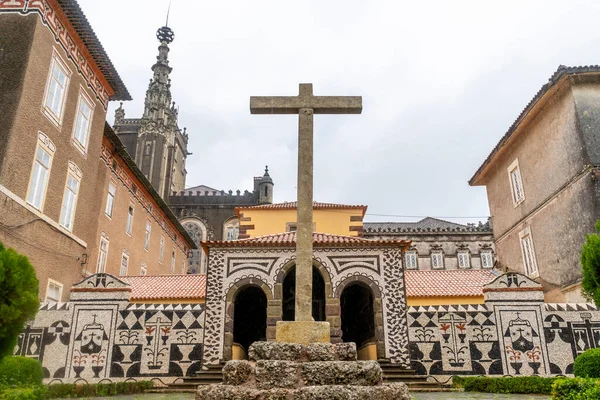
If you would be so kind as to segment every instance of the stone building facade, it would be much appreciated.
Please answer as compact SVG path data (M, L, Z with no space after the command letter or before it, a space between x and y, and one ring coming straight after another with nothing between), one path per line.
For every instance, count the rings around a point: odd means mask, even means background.
M545 288L547 301L581 301L580 284L581 276L580 253L586 234L595 231L594 226L600 215L600 188L598 182L600 159L600 143L598 139L600 100L600 67L567 67L561 66L529 103L470 180L470 185L486 187L493 224L495 244L499 262L511 270L523 273L536 280Z
M405 251L405 269L410 270L419 270L423 271L436 270L452 270L491 269L496 266L496 258L493 240L493 233L489 223L464 225L429 217L417 222L364 222L363 227L363 237L373 239L406 240L412 242L410 247Z
M115 112L114 129L126 148L130 155L162 198L166 200L172 192L179 192L185 189L186 173L186 159L188 155L188 135L185 128L181 130L178 124L178 111L172 98L170 89L171 85L170 74L172 70L168 61L169 45L174 40L174 32L167 26L158 29L157 36L160 43L156 63L152 66L153 76L150 81L146 94L144 105L144 112L141 118L125 118L125 111L121 105Z
M7 247L11 247L28 256L35 268L40 284L40 298L59 300L68 298L68 289L85 275L94 272L100 243L99 220L103 219L104 202L110 173L104 159L105 119L108 100L130 100L129 93L79 7L75 1L0 1L0 46L3 50L0 77L0 100L2 133L0 137L0 239ZM193 242L167 208L154 205L174 234L167 240L180 244L181 259ZM130 246L118 240L111 240L112 249ZM140 191L152 191L152 187L139 184ZM123 220L113 220L112 224L124 225ZM128 174L136 174L128 164Z

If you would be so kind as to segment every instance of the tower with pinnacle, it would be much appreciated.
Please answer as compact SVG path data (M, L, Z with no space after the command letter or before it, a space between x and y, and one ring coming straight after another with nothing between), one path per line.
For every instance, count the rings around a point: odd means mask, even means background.
M117 134L140 169L165 201L167 201L170 193L184 191L186 178L186 159L189 154L187 149L188 141L188 136L184 127L182 131L178 125L178 109L172 99L170 74L172 70L168 61L169 45L174 39L174 32L167 25L158 29L156 36L159 42L157 62L151 67L153 74L146 92L144 107L144 112L141 118L126 118L122 103L115 112L114 130Z

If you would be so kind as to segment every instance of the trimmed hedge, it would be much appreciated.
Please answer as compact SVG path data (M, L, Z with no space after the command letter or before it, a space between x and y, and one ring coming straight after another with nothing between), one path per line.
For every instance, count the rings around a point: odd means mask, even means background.
M600 381L592 378L560 378L553 384L552 393L552 400L581 400L600 399Z
M41 363L37 360L25 357L17 356L12 356L8 357L5 357L0 360L0 386L16 388L14 387L40 386L42 384L43 376L43 371Z
M589 349L584 352L575 358L573 369L573 372L576 377L589 378L600 378L600 348L592 348L594 349Z
M124 394L134 394L143 393L148 389L152 388L153 384L151 381L139 381L137 382L121 382L102 384L52 384L48 386L48 394L49 398L95 397L106 396L112 396Z
M551 394L552 390L552 384L559 378L551 377L525 376L521 377L458 377L453 377L453 386L458 387L462 387L466 391L492 393L536 394Z
M8 388L4 390L0 389L0 400L43 400L47 398L47 388L44 386L31 386L29 387Z

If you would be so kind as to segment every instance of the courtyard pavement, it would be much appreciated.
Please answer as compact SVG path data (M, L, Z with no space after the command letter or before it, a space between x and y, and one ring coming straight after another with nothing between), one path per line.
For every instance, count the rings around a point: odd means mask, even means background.
M425 393L413 392L411 394L414 400L488 400L549 400L550 396L517 395L460 392L453 392ZM89 400L171 400L194 400L194 394L185 394L168 393L164 394L152 394L128 396L107 397L93 398Z

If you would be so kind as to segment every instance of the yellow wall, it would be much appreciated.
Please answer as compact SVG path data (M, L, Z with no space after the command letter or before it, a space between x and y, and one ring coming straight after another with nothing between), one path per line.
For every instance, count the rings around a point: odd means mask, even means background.
M446 305L469 304L484 304L484 299L483 295L481 296L455 296L457 297L451 296L425 297L407 297L407 306L418 306L441 305Z
M265 209L260 210L242 209L239 213L244 215L240 220L240 231L242 231L244 225L254 226L254 229L247 229L246 233L250 238L260 236L286 232L286 223L292 222L296 222L297 213L296 209L289 210ZM348 236L358 236L359 231L351 231L349 226L362 228L363 224L362 221L351 221L351 217L356 217L353 219L362 219L362 209L317 210L313 211L313 219L316 232Z

